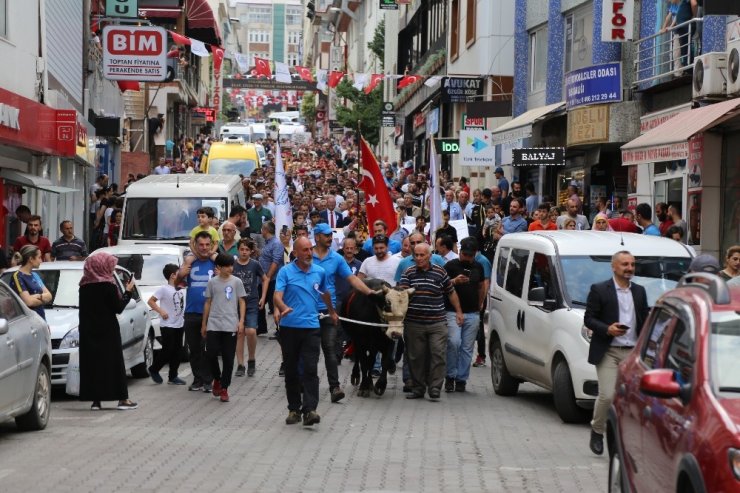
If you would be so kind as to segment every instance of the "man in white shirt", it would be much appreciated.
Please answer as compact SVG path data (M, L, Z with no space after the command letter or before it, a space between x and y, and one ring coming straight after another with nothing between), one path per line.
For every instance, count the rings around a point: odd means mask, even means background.
M159 159L158 167L157 165L154 169L154 174L159 175L161 175L170 174L171 170L170 169L166 164L166 161L164 157L163 157Z
M373 250L375 255L364 260L357 276L362 279L367 278L374 278L383 280L393 287L396 283L395 278L396 271L401 259L390 254L388 248L389 238L384 235L377 235L372 238Z
M437 237L435 241L435 248L437 253L444 258L446 262L458 258L458 254L453 251L453 241L451 237L447 235L442 235Z

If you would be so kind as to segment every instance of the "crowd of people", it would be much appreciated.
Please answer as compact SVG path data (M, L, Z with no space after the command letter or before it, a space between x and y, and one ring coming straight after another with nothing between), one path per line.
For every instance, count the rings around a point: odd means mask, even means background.
M234 206L223 223L208 206L197 210L198 224L191 233L190 252L182 266L165 266L162 286L147 302L160 315L163 348L148 371L155 383L164 383L159 371L169 364L168 384L187 385L177 374L183 339L188 343L193 380L187 389L211 393L227 403L232 373L237 377L256 375L257 336L268 332L267 316L272 314L279 330L271 336L281 343L289 414L286 423L311 425L321 421L315 409L319 400L318 360L323 351L331 402L337 402L346 397L338 379L338 365L352 349L337 321L337 312L353 288L368 296L378 296L363 283L362 278L380 278L390 286L417 289L409 302L404 340L397 352L403 358L403 383L409 398L439 399L441 392L465 392L471 366L485 366L484 309L492 261L499 239L510 233L545 230L621 231L666 236L683 242L688 231L677 206L661 203L654 205L659 224L652 223L653 211L649 203L638 204L634 212L621 208L621 200L600 198L588 214L576 186L570 185L563 203L536 194L533 184L507 180L501 167L495 170L496 185L472 191L465 178L453 179L445 169L439 178L442 219L436 231L430 231L431 190L428 169L381 158L379 165L396 212L395 223L368 222L364 193L359 188L358 150L352 137L300 146L285 140L280 147L270 138L262 142L269 162L242 179L247 206ZM52 244L41 235L41 220L23 205L15 213L28 226L13 247L18 256L11 261L20 265L16 289L26 303L41 313L49 291L30 274L40 261L85 259L89 252L85 241L75 236L72 222L64 221L60 226L61 237ZM90 250L116 244L125 188L143 176L130 176L121 191L102 174L90 189ZM152 174L199 173L200 158L207 154L211 139L202 135L195 139L180 139L152 169ZM278 151L283 161L293 222L292 227L275 228L275 170ZM728 249L724 268L716 272L727 279L740 278L740 246ZM124 391L116 394L121 409L135 406ZM97 409L102 399L84 393ZM177 287L187 285L186 299Z

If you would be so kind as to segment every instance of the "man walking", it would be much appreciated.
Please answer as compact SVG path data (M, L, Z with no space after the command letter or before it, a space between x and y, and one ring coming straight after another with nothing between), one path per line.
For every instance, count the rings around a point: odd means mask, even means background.
M660 228L652 222L652 209L648 203L640 203L635 209L635 220L642 229L643 230L643 234L653 236L661 236Z
M594 407L590 443L591 451L600 456L603 452L603 438L608 410L613 398L618 366L627 356L634 346L639 336L640 329L648 315L649 310L645 288L631 282L635 269L635 259L629 251L619 251L612 256L613 279L591 285L583 324L592 331L588 362L596 366L599 394Z
M60 229L62 236L55 241L51 246L51 256L53 260L82 260L88 255L87 248L84 241L78 238L74 234L73 222L66 220L61 222Z
M13 245L13 250L16 252L20 252L21 248L29 244L37 247L41 250L43 261L51 261L51 244L48 239L42 235L41 217L37 215L31 215L27 222L26 233L16 239Z
M354 274L353 274L344 258L330 249L332 242L333 229L326 223L318 223L314 231L316 244L313 248L313 264L322 268L326 275L326 290L331 298L332 305L336 307L337 299L335 285L335 278L341 278L345 280L353 287L365 295L369 295L374 292ZM321 335L321 344L325 362L331 397L331 402L335 403L344 398L345 394L339 385L337 354L337 324L328 317L320 319ZM329 307L318 299L319 311L325 315L329 315Z
M370 278L375 278L380 279L386 282L391 286L395 286L395 276L396 270L401 260L388 252L388 247L389 241L388 237L382 234L378 234L372 238L372 245L375 256L366 258L363 262L358 275L359 279Z
M439 399L445 375L445 361L448 334L444 298L447 297L455 312L455 319L458 325L463 325L464 316L454 287L445 269L431 263L431 248L429 244L424 243L415 245L413 252L416 264L405 271L397 285L403 289L414 288L415 292L410 299L405 320L405 338L412 382L412 390L407 399L422 399L427 391L431 400Z
M567 214L559 216L556 221L556 225L559 230L564 229L564 223L567 218L572 218L576 223L576 230L588 230L590 227L588 220L584 215L578 213L580 200L579 202L572 198L567 200Z
M277 273L284 264L284 248L281 242L275 235L275 224L270 221L261 224L261 232L262 236L265 240L265 244L261 251L259 259L260 265L267 276L270 280L267 293L267 300L272 310L274 310L274 306L271 302L275 288L275 282ZM267 325L266 312L267 308L264 305L259 312L257 334L262 334L267 333Z
M206 231L200 231L195 236L195 245L194 256L188 256L178 274L178 280L185 279L187 283L186 305L184 316L184 328L186 341L189 347L189 360L194 380L187 390L212 392L210 369L205 356L205 339L201 333L202 321L205 302L205 292L208 282L215 275L215 264L211 258L212 240L211 235Z
M321 339L319 318L319 299L326 306L333 324L338 323L338 317L327 289L326 272L321 268L313 264L313 254L310 241L306 238L299 238L294 245L296 260L278 272L274 296L275 309L274 314L275 323L280 326L280 337L285 367L285 384L289 413L285 423L289 425L298 423L303 413L303 426L310 426L320 422L320 417L317 412L319 381L317 369ZM303 379L299 378L298 368L299 360L303 362Z

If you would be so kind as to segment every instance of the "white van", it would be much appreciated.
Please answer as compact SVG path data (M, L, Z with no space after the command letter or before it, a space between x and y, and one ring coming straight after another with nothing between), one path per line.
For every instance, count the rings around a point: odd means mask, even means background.
M260 123L250 124L251 136L251 142L256 142L260 139L264 140L267 136L267 128L265 124Z
M499 241L494 259L488 303L489 349L493 388L497 395L515 395L521 382L527 381L552 391L556 410L564 422L582 422L588 419L599 390L595 367L587 362L591 333L584 325L586 302L592 284L612 278L611 258L614 253L624 250L631 252L636 258L636 269L633 281L646 289L649 305L653 306L660 295L671 289L688 269L693 256L684 244L670 239L629 233L561 230L518 233L506 235Z
M130 185L126 192L119 241L119 245L149 243L158 243L188 245L190 232L197 224L197 210L202 207L212 207L222 223L228 216L229 212L234 205L245 205L245 198L240 177L232 175L177 174L149 176Z
M250 125L242 123L229 123L222 126L219 132L219 135L222 141L229 138L241 138L243 142L253 142L253 139Z

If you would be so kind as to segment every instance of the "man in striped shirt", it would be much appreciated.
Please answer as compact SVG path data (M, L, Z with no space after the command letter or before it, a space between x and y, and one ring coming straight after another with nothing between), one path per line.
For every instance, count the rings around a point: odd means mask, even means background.
M414 293L411 297L405 319L405 332L404 337L407 347L407 352L413 385L412 392L406 397L410 399L423 398L427 391L431 400L439 399L446 371L447 329L444 298L447 297L455 312L458 325L462 325L464 318L460 303L452 282L444 268L431 263L431 246L425 242L414 246L414 256L415 264L404 271L397 286L401 288L415 288Z

